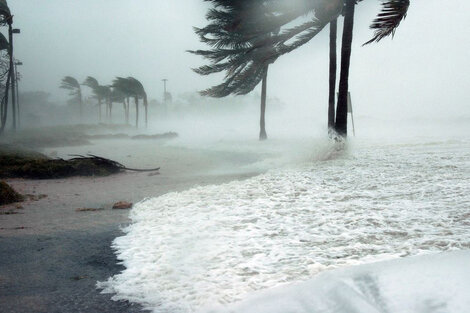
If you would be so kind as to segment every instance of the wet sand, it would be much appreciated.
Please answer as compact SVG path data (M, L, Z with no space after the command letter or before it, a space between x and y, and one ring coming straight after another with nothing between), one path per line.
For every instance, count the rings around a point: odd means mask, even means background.
M137 202L147 197L155 197L169 192L186 190L196 185L218 184L238 179L245 179L261 172L248 166L259 159L256 155L240 157L229 151L210 151L202 149L188 149L147 141L139 142L107 141L88 146L46 150L42 152L64 156L75 153L83 154L92 153L111 158L131 167L162 167L159 174L128 172L107 177L88 178L84 177L49 180L31 180L15 179L7 180L18 192L37 196L48 195L38 200L29 200L21 203L21 208L10 206L0 210L13 210L16 214L0 215L0 312L140 312L141 308L126 302L111 301L110 295L101 295L95 286L97 281L104 280L122 270L122 266L118 264L111 247L112 240L121 234L121 228L127 225L129 210L112 210L113 203L120 201ZM94 208L98 211L77 212L77 208Z

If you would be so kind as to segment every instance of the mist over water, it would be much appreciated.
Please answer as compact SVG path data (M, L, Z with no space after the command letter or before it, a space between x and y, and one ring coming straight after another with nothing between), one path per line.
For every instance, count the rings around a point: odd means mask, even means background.
M354 114L354 130L350 114L347 143L336 143L329 139L327 130L328 32L324 31L307 45L283 57L269 68L266 121L268 141L259 142L260 88L248 95L218 99L201 97L197 92L221 82L222 76L200 78L192 70L204 61L185 50L203 48L191 27L204 25L208 2L189 0L170 1L124 0L43 1L9 1L23 30L16 43L17 58L23 61L20 95L23 113L21 131L15 134L8 129L4 140L15 142L27 138L44 137L63 140L67 126L80 128L73 136L124 135L121 139L97 139L89 136L84 143L43 146L40 151L51 157L67 158L74 154L94 154L115 160L133 168L153 168L161 165L161 179L157 176L136 176L105 188L139 188L139 201L130 212L130 224L113 243L116 254L125 267L122 272L98 284L98 288L115 299L135 302L154 312L198 312L238 303L261 291L309 280L327 271L385 260L470 249L469 215L470 191L470 113L468 85L470 78L468 53L470 32L468 1L454 0L443 10L442 0L415 1L393 40L387 39L376 45L360 46L372 36L368 25L377 13L379 1L364 1L358 6L354 37L350 81ZM136 127L135 103L130 103L130 121L127 126L122 104L114 103L112 117L99 117L97 104L90 89L83 87L84 102L83 115L58 84L65 75L73 75L81 82L89 75L97 77L101 85L109 85L116 76L134 76L141 81L149 97L148 127L144 125L143 108ZM169 140L132 140L130 136L162 134L176 132L178 137ZM172 101L164 101L162 79L167 79ZM231 177L222 184L214 184L214 177Z

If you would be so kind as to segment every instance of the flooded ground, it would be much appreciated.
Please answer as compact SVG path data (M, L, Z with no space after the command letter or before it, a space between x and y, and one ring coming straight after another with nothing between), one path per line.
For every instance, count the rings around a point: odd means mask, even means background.
M131 212L132 223L125 231L125 236L117 238L113 245L127 270L100 285L107 292L116 293L114 299L124 299L139 303L156 312L192 312L211 305L232 303L243 299L255 291L308 279L325 270L395 258L470 248L469 216L470 190L470 140L460 137L452 139L422 138L409 140L401 139L387 142L372 140L352 140L344 151L335 146L316 142L316 147L306 154L297 150L305 159L290 157L291 162L284 163L278 157L279 168L246 180L194 188L187 191L171 193L142 201Z

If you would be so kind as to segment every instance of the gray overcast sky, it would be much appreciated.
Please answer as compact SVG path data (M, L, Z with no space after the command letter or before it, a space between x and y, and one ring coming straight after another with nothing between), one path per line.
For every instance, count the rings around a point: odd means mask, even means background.
M204 47L193 33L192 26L205 26L204 16L208 5L201 0L27 0L10 0L9 4L15 17L15 27L21 28L22 33L16 37L16 57L24 62L22 90L46 90L59 100L67 95L56 87L63 75L72 75L82 80L88 75L97 77L102 84L108 83L116 76L133 75L143 82L151 98L161 99L162 87L161 78L170 78L170 90L175 94L203 89L218 82L219 77L200 77L189 69L204 63L199 57L188 54L185 50ZM448 111L451 116L469 115L470 49L470 3L466 0L420 0L413 0L409 13L393 40L387 39L380 43L364 47L360 45L372 36L368 26L379 9L379 0L367 0L358 5L352 61L351 88L357 111L361 114L377 114L385 112L392 115L421 114L432 117ZM325 111L327 99L328 51L326 28L322 34L303 47L278 61L271 67L268 86L270 95L278 97L291 107L312 107L320 113Z

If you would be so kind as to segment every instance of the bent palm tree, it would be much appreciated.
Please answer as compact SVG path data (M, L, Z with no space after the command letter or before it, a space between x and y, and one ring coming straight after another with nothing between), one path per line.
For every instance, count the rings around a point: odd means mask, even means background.
M101 107L103 99L102 91L98 82L94 77L88 76L83 83L83 84L91 89L94 96L96 98L98 102L99 116L99 120L101 123L102 118Z
M222 97L231 94L245 94L254 89L263 78L266 67L281 56L298 48L308 42L320 32L327 24L336 19L343 10L346 22L344 28L338 105L336 115L335 129L345 137L347 132L347 98L353 22L354 18L354 5L363 0L293 0L289 1L281 0L243 0L237 1L215 0L206 0L214 4L214 8L210 9L207 18L211 21L221 21L217 26L213 23L201 29L195 29L201 40L211 46L212 50L190 51L210 60L210 64L194 70L202 75L206 75L226 71L224 82L203 92L206 96L215 93ZM409 0L382 0L382 11L374 22L371 27L375 32L374 38L368 42L379 41L383 38L392 34L405 16L409 5ZM312 18L304 22L299 20L312 13ZM329 124L333 125L334 114L329 115ZM329 100L333 105L328 108L334 112L334 101ZM289 28L295 21L299 21L296 26ZM330 84L330 95L335 86ZM333 65L329 73L333 73Z
M80 114L80 118L82 118L82 110L83 102L82 95L81 86L78 81L74 78L70 76L67 76L62 79L61 83L60 88L65 89L70 91L69 95L70 95L74 98L72 99L77 101L79 105Z
M143 101L145 112L145 123L147 128L148 122L148 104L147 95L143 86L141 82L136 79L132 77L125 78L121 77L117 77L113 82L113 87L121 91L126 97L128 99L131 97L134 98L136 109L136 127L138 127L139 119L139 99L143 99ZM126 104L129 106L129 99Z

